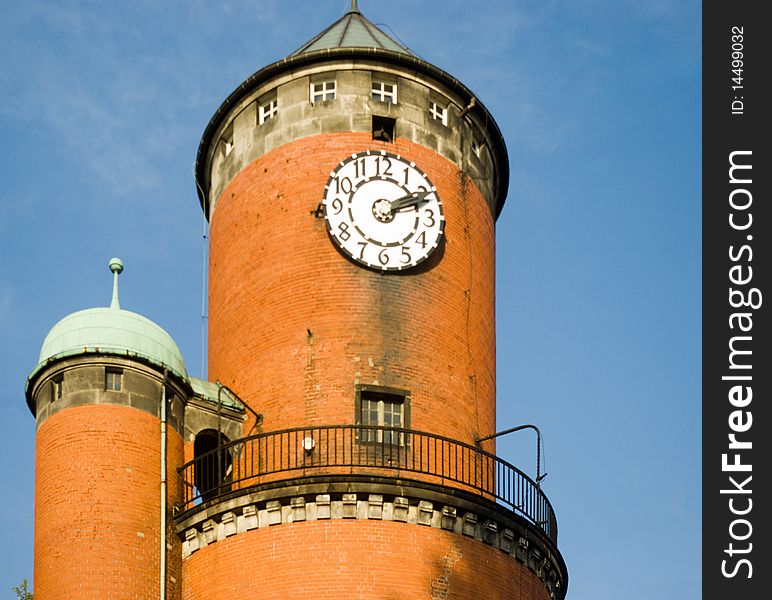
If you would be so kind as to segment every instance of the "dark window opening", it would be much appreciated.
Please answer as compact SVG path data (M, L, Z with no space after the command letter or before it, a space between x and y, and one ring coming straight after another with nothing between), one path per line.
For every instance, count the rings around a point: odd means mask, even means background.
M231 487L230 483L232 479L232 458L229 450L220 448L229 441L226 437L214 430L204 430L197 435L194 442L194 457L195 461L194 474L194 484L203 501L206 501L223 493L230 491Z
M372 136L373 140L383 141L393 143L395 136L395 131L396 119L392 118L373 115L372 118Z

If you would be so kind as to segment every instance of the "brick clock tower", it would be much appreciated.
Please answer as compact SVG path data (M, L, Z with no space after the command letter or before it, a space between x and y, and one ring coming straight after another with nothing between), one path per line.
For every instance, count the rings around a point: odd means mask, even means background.
M121 308L93 309L74 326L60 321L48 338L77 338L73 344L46 345L28 382L27 398L38 421L35 599L82 597L321 599L564 599L569 576L558 549L556 518L538 483L495 455L492 441L478 442L495 431L494 225L506 197L509 173L505 142L491 114L464 84L413 54L362 16L354 0L344 16L291 55L254 73L225 100L204 131L196 163L196 187L210 230L209 375L214 384L189 377L172 339L148 320L133 324ZM63 496L82 506L99 496L99 522L84 531L69 530L54 506ZM88 341L87 322L106 312L104 326L126 333L115 345ZM55 587L78 572L81 586L63 594ZM138 326L156 342L147 352L136 336ZM122 373L124 392L111 390L111 373ZM89 551L95 557L88 570L75 564ZM99 448L99 435L111 436L117 446ZM77 452L66 449L75 437L87 441ZM101 543L112 544L110 554L97 559ZM79 472L74 484L64 476L68 469Z

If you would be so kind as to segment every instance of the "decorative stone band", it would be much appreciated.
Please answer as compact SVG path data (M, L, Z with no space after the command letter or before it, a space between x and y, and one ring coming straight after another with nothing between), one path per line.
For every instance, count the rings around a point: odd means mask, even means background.
M55 360L36 371L34 380L28 389L29 401L39 429L48 418L66 409L86 405L107 405L128 407L140 410L160 418L161 387L164 381L163 369L136 356L119 356L92 352ZM189 383L172 374L167 381L168 421L173 429L182 435L186 402L190 395ZM120 373L121 384L119 389L106 389L106 370ZM62 382L62 394L58 398L54 395L52 385L57 379Z
M437 528L472 538L499 550L525 565L543 582L553 599L562 600L566 595L567 575L565 564L556 549L532 526L524 522L504 507L486 501L486 505L460 497L456 492L438 494L422 487L386 485L379 483L374 485L352 484L347 485L319 484L288 486L263 493L247 493L205 508L177 523L177 531L182 541L183 559L207 546L247 531L306 521L341 519L380 520Z

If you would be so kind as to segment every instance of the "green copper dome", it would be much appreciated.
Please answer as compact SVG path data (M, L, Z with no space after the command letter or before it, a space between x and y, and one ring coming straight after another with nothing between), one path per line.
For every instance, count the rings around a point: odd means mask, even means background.
M81 354L107 354L140 358L159 367L164 367L181 378L188 379L182 354L171 336L154 322L136 313L119 308L117 276L124 269L119 259L111 259L110 267L114 274L113 300L110 307L100 307L75 312L63 318L50 330L43 343L37 365L28 378L28 383L37 372L54 360Z
M53 327L43 342L39 359L38 368L53 360L78 354L95 353L140 357L160 367L164 367L181 377L186 378L187 374L183 358L179 349L169 334L152 321L136 313L122 309L106 308L94 308L76 312L65 317Z
M414 56L410 50L385 33L360 13L356 0L353 0L349 11L341 18L290 55L295 56L320 50L326 50L334 48L377 48Z

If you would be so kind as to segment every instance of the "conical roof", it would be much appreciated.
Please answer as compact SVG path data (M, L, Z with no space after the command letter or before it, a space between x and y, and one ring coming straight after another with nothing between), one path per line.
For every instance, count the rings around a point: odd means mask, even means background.
M356 0L352 0L351 5L345 15L289 55L258 70L239 85L223 102L212 117L204 132L199 146L195 164L196 191L207 219L210 218L211 200L209 196L211 179L210 164L212 145L220 133L219 129L234 111L257 90L268 83L312 66L333 62L363 59L401 68L407 68L418 77L424 77L435 81L456 93L462 106L469 106L490 135L497 174L493 185L495 198L494 202L496 218L500 212L506 199L509 176L509 163L504 139L493 117L472 91L456 78L421 58L401 43L375 25L360 13Z
M353 0L350 8L345 15L291 54L290 57L310 52L335 48L378 48L393 51L411 56L415 56L410 50L387 34L362 15L358 8L356 0Z

